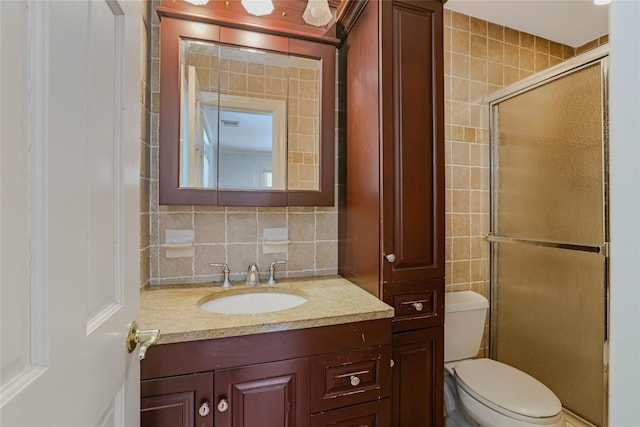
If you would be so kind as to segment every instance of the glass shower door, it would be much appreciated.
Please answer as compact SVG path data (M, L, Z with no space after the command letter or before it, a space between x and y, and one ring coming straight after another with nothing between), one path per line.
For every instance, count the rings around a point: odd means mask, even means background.
M606 336L606 292L607 286L606 239L606 199L604 126L605 120L604 68L606 64L604 59L551 78L491 103L492 133L492 232L488 239L492 242L492 326L491 349L493 357L528 373L541 381L556 393L566 408L595 425L605 425L605 365L603 353Z

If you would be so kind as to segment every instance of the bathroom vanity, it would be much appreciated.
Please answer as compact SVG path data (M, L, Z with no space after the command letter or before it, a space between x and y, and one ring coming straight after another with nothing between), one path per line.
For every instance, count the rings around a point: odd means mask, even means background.
M161 335L157 345L150 348L141 364L141 426L194 426L237 427L245 426L278 427L284 426L313 427L352 425L379 427L390 426L392 381L391 321L393 309L351 283L338 277L288 281L272 286L263 285L253 286L237 285L229 290L213 286L175 286L144 290L141 295L141 327L161 329ZM200 304L218 296L256 291L292 293L306 298L307 302L293 308L269 313L247 314L229 314L211 313L200 308Z
M346 92L347 137L340 193L339 273L352 282L337 278L342 284L331 291L325 290L301 306L268 315L214 316L199 309L196 303L213 289L185 288L179 292L201 292L189 297L188 304L171 302L173 289L146 290L142 296L142 327L161 329L160 345L151 348L142 365L142 425L191 425L283 427L287 426L442 426L444 290L444 202L443 1L418 0L368 1L341 1L336 17L346 61L344 85ZM285 206L324 206L333 204L333 113L333 104L332 55L321 55L324 88L319 126L320 183L329 180L311 190L260 190L253 196L219 187L206 189L179 185L177 91L173 89L174 103L169 116L161 106L161 116L173 118L161 127L161 151L160 186L179 198L162 202L176 205ZM235 29L255 31L259 40L277 40L296 47L302 40L333 49L337 46L334 23L312 35L306 26L292 27L293 10L275 13L265 22L232 10L238 2L209 2L208 9L199 9L169 0L162 1L163 26L174 18L209 24L207 40L253 48L228 35L240 34ZM355 292L350 296L335 292L338 288ZM291 54L288 47L268 50ZM365 301L370 307L350 312ZM184 10L178 13L168 10L180 5ZM326 301L313 309L313 301Z

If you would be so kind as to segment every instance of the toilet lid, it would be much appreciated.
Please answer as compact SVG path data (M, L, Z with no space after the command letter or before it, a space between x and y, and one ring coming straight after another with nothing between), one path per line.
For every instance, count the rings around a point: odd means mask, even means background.
M538 380L519 370L505 364L489 359L475 359L460 362L455 365L455 373L460 385L477 397L491 404L510 412L532 418L552 417L558 414L562 409L561 402L553 392Z

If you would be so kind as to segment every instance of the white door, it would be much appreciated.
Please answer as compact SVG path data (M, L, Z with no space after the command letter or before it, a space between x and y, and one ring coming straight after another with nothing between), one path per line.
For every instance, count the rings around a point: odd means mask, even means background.
M135 352L129 355L125 348L126 327L138 315L139 271L140 31L142 21L139 2L110 0L78 1L34 1L0 1L0 254L1 364L0 425L5 426L137 426L139 422L139 364Z

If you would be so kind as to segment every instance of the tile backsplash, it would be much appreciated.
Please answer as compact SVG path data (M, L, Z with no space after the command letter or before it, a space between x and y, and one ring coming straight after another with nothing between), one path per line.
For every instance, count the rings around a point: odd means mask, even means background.
M161 211L151 215L151 242L157 242L151 249L151 284L199 283L222 280L222 270L218 267L210 267L208 263L227 263L231 271L231 281L244 280L248 266L253 263L258 264L261 280L267 279L269 263L278 260L287 260L285 264L277 266L277 278L331 275L337 274L337 213L334 208L309 207L289 208L175 207L162 206ZM194 257L166 258L165 230L193 230L195 235ZM288 253L264 254L262 242L264 228L288 228Z

